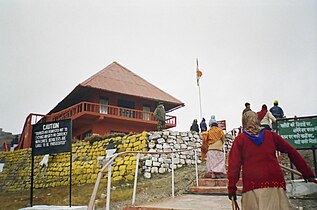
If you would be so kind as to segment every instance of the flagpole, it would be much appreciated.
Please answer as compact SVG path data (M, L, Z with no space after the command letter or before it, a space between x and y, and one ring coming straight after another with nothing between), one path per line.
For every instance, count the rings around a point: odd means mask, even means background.
M200 86L198 83L199 93L199 97L200 111L200 119L202 119L202 112L201 99L201 95Z
M197 80L197 84L199 91L199 99L200 113L200 119L202 119L202 113L201 98L201 93L200 86L199 82L200 76L198 77L199 68L198 67L198 58L196 58L196 72Z

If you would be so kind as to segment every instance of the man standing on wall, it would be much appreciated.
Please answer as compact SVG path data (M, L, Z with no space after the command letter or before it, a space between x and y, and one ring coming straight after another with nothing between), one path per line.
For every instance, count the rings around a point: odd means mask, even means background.
M166 112L164 107L163 102L159 102L159 103L155 110L153 114L154 114L155 119L156 119L158 124L157 125L157 130L160 131L166 128L165 120L166 118Z
M245 104L245 108L242 113L242 116L245 112L250 111L251 111L250 104L251 103L246 102Z
M278 106L278 100L274 100L273 105L274 105L271 109L270 107L270 111L272 114L276 119L280 119L284 118L284 113L281 107ZM273 132L274 131L278 130L277 129L277 122L273 122L272 125Z

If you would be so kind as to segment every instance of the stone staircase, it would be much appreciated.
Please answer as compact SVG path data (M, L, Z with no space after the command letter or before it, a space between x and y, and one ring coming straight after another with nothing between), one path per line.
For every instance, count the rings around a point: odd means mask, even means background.
M204 178L200 178L199 180L198 178L198 185L192 186L189 188L187 193L198 194L217 195L227 195L227 182L228 182L227 178L217 179ZM237 194L241 194L242 190L242 180L240 179L237 184Z
M177 201L163 201L164 207L162 203L161 204L142 206L132 206L126 207L122 210L196 210L207 209L204 207L209 206L207 208L220 210L221 209L231 209L231 205L227 206L225 205L229 203L227 197L228 193L227 188L227 182L228 182L227 178L218 179L204 178L199 178L198 181L198 187L195 181L195 186L191 186L183 196L179 196L184 200L180 203L186 203L186 209L183 205L177 204ZM240 179L237 184L237 195L241 195L242 191L242 180ZM193 200L200 200L200 204L193 204ZM206 196L203 199L200 197L196 199L195 196ZM204 199L209 201L211 203L206 203ZM170 205L166 204L170 202L172 203ZM219 206L212 206L214 205L221 205ZM185 197L190 196L192 197Z

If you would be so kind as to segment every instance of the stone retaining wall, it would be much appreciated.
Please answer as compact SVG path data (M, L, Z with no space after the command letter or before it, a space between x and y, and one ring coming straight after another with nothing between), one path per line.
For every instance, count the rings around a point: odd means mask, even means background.
M148 142L149 148L149 152L167 152L199 148L201 147L201 137L198 133L184 132L165 131L161 132L155 132L149 133ZM195 164L195 154L194 150L177 153L169 154L152 154L144 155L142 159L144 175L147 178L151 178L153 173L161 173L170 172L172 169L172 155L173 157L174 165L174 169L182 167L185 165L191 165ZM197 154L197 160L200 164L199 156L200 158L200 148Z
M187 132L163 131L161 132L144 132L139 134L114 137L91 143L87 141L77 141L72 144L72 185L79 185L89 183L95 183L98 171L103 167L106 152L105 148L110 141L118 143L118 152L129 151L155 151L159 152L166 151L172 151L184 149L190 149L196 147L200 147L201 143L200 135ZM2 173L0 173L0 191L19 191L25 189L29 189L30 185L31 163L31 149L24 149L19 151L9 152L0 152L0 162L5 163ZM44 188L67 185L69 184L70 153L61 153L59 154L50 155L46 174L44 177L44 167L38 174L39 168L39 164L44 156L36 156L34 163L34 188ZM141 171L146 178L151 178L152 173L163 173L171 171L172 163L171 155L142 155L140 163ZM112 167L113 172L112 177L112 181L132 181L134 177L136 164L136 156L130 154L117 157ZM193 150L174 155L175 168L177 168L195 163L195 158ZM107 181L107 173L104 173L103 183ZM201 155L198 151L197 155Z

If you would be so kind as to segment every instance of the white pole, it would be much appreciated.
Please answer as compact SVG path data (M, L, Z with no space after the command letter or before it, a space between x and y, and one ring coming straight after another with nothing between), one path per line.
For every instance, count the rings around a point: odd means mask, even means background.
M198 58L196 58L196 71L197 83L199 90L199 98L200 112L200 117L202 120L202 114L201 99L201 94L199 81L200 77L198 79L198 73L199 69L198 64Z
M136 195L137 182L138 174L139 161L140 157L140 153L139 152L136 156L137 159L135 172L134 187L133 192L132 205L136 204L135 203Z
M226 169L226 153L225 142L223 145L224 161L224 166Z
M202 111L201 100L201 96L200 85L198 85L199 91L199 97L200 111L200 117L202 120Z
M106 206L106 210L110 210L110 196L111 180L111 165L113 164L109 164L108 169L108 176L107 189L107 193Z
M172 154L172 196L174 199L174 157L173 156L175 155Z
M196 149L194 150L195 154L195 167L196 181L196 185L198 188L199 183L198 185L198 172L197 157L197 153Z

